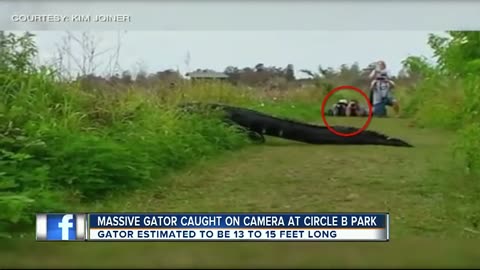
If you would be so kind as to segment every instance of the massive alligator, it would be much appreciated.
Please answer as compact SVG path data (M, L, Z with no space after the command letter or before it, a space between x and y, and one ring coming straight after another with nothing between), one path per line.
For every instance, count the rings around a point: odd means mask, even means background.
M248 134L251 139L261 143L265 141L264 135L268 135L311 144L332 144L355 145L381 145L403 147L414 147L406 142L396 138L392 138L374 131L364 131L355 136L345 137L339 136L331 132L327 127L314 125L283 118L279 118L249 109L241 108L223 104L209 103L200 103L192 102L190 103L183 103L179 106L183 111L192 112L197 112L215 110L220 110L223 114L223 120L228 123L238 126ZM356 127L337 126L332 126L336 131L344 133L352 133L358 130Z

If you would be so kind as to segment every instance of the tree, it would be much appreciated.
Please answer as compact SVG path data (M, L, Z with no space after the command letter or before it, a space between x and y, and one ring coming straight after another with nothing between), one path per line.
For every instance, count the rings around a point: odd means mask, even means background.
M285 70L285 77L287 80L288 81L294 81L295 79L294 66L292 64L288 64Z
M130 72L126 70L122 72L121 81L124 84L128 84L132 83L133 79L132 81L132 76Z
M442 36L430 34L428 42L429 46L433 49L439 67L444 73L455 75L474 73L478 74L480 71L480 32L476 31L447 31L448 36Z
M265 68L264 64L262 63L257 63L259 64L255 65L255 68L254 68L256 72L260 72L264 70Z
M0 41L0 69L7 70L15 70L21 72L34 69L35 67L33 58L37 56L38 51L33 38L35 36L27 31L22 35L17 35L13 33L6 35L3 31Z
M99 69L103 68L105 75L110 76L121 71L119 63L119 57L121 45L121 34L118 33L117 38L117 42L114 47L104 49L100 50L102 40L93 33L85 32L76 34L68 31L63 38L61 44L57 44L56 67L57 71L66 79L70 79L76 76L84 77L91 74L97 74ZM107 63L100 61L101 58L108 59Z
M1 31L0 29L0 57L3 53L4 44L5 36L4 31Z
M236 67L232 66L229 66L225 68L224 73L228 75L238 73L239 71L240 70Z
M318 78L318 74L316 74L309 70L305 69L302 69L299 71L308 75L313 78Z
M139 70L136 75L135 80L135 82L141 85L145 85L147 82L147 72L143 70Z
M402 61L403 66L402 71L403 75L404 74L410 78L416 80L427 77L435 73L435 67L434 67L428 63L428 60L424 57L411 56Z

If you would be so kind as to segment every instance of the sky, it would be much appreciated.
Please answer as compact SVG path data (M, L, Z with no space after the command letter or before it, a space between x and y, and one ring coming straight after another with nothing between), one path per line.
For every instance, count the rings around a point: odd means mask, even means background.
M88 32L94 39L98 51L106 51L97 60L99 73L106 71L108 61L120 44L118 62L122 70L130 70L133 74L140 69L150 72L171 69L179 70L183 74L198 68L222 71L228 66L252 67L261 62L266 66L275 66L286 67L289 63L294 65L297 77L305 77L298 70L305 69L317 71L320 64L324 67L338 67L343 64L351 64L358 62L362 68L377 60L384 60L392 73L396 74L402 68L401 61L412 55L421 55L431 58L433 53L427 44L428 31L353 31L340 30L336 31L106 31ZM63 38L67 36L67 31L33 31L39 51L40 62L50 62L54 59ZM77 58L82 55L80 47L73 45L71 50ZM69 32L78 37L84 32Z

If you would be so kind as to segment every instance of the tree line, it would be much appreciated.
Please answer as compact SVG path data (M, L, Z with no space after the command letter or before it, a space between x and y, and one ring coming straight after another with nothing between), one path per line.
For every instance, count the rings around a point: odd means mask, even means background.
M296 89L304 87L311 86L326 88L331 88L340 85L352 85L363 88L368 87L369 81L368 74L371 69L367 68L361 68L357 62L350 65L345 64L337 68L330 67L324 68L320 65L317 70L312 70L302 69L296 74L293 64L289 64L285 67L270 66L260 63L248 67L227 66L222 72L227 76L226 81L234 85L255 88L260 88L266 90L281 90ZM91 74L78 76L76 80L89 85L93 83L102 83L112 85L133 85L150 88L150 87L163 86L172 87L187 81L188 77L177 70L167 69L166 70L150 73L140 70L134 74L129 71L125 71L108 76L103 76ZM393 78L401 84L411 84L419 80L418 76L411 76L405 69ZM194 72L214 72L214 71L206 69L198 69ZM298 76L298 73L303 73L304 76Z

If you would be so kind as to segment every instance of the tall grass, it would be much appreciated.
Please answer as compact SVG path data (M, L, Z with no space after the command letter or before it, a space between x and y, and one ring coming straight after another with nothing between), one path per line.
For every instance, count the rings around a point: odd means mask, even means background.
M0 46L0 86L0 210L0 237L7 237L31 228L35 212L66 212L83 200L100 200L111 193L134 189L148 184L154 180L157 185L170 172L209 157L245 146L248 142L245 136L226 126L215 116L201 116L181 113L175 108L179 103L187 101L220 102L256 109L277 115L303 119L318 120L322 93L315 89L299 92L268 92L222 83L181 83L173 89L145 89L126 85L97 87L93 84L86 87L80 82L66 82L58 80L55 71L48 67L39 67L32 64L37 50L29 35L19 36L9 35ZM297 103L290 101L296 96Z
M232 150L247 144L246 138L221 123L219 118L181 114L171 106L182 100L174 100L178 96L190 99L230 101L235 100L241 103L247 98L223 86L209 87L209 96L201 96L202 86L185 90L183 95L170 94L165 96L132 89L125 91L81 91L77 84L57 82L54 71L47 68L38 68L30 64L36 52L28 36L8 36L1 55L0 82L2 89L0 93L0 209L0 234L7 237L16 230L20 231L32 225L34 212L67 211L73 202L86 199L95 200L111 192L135 188L162 177L173 170L224 151Z
M480 147L478 138L480 138L480 78L478 75L453 78L439 72L425 79L411 89L403 89L404 93L401 96L401 101L404 106L403 111L404 116L411 118L416 125L420 127L445 129L457 131L457 135L455 140L451 145L455 157L461 160L467 173L480 176Z

